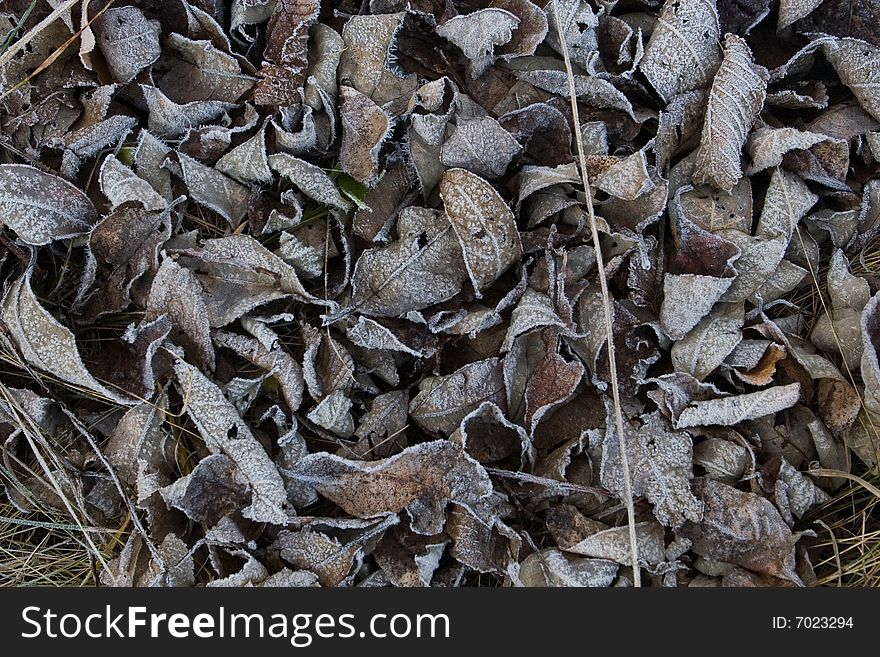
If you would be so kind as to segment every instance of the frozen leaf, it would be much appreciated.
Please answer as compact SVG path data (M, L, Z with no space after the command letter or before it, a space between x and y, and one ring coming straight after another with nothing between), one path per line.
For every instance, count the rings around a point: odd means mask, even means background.
M199 101L218 101L234 103L257 82L253 77L242 73L238 61L232 56L216 48L209 40L193 40L172 32L168 37L167 45L176 51L178 59L169 71L162 77L159 86L168 97L181 104Z
M787 241L794 233L798 223L818 200L817 196L813 194L802 180L797 176L781 169L775 169L771 177L770 185L765 196L764 205L756 231L757 235L764 235L769 237L784 236Z
M796 404L800 398L801 386L797 382L787 385L777 386L751 393L701 401L695 401L682 411L674 425L678 428L718 425L731 426L743 421L777 413Z
M247 504L246 482L241 480L236 467L232 460L223 454L215 454L202 458L191 473L159 491L167 505L181 511L190 519L210 527L216 525L222 518L235 512Z
M511 162L520 152L520 147L512 135L502 128L496 120L490 117L479 117L470 119L459 119L454 134L442 145L441 160L446 167L460 167L485 178L498 178L503 176Z
M743 304L725 304L705 318L684 337L673 345L670 353L674 369L692 375L699 380L703 380L718 368L724 360L742 340L741 330L744 322Z
M459 426L464 418L484 402L489 401L501 406L505 405L504 385L500 361L494 357L467 365L448 375L425 378L420 384L419 391L410 404L410 417L426 431L436 434L447 436L453 433Z
M599 559L606 559L624 565L631 565L632 561L629 540L629 531L627 527L611 527L586 517L574 507L561 503L551 509L547 517L547 528L561 549L566 552ZM640 561L650 564L657 564L663 561L665 556L663 526L655 521L635 523L636 542Z
M827 287L831 302L830 312L823 312L816 322L810 335L810 340L816 347L831 353L840 353L849 369L854 370L859 367L863 351L861 323L862 313L870 298L870 288L867 281L850 273L848 261L841 250L836 249L832 254L827 280Z
M345 512L358 517L369 518L407 510L412 520L412 528L416 533L431 535L441 531L445 522L444 511L447 503L451 502L470 508L492 492L492 485L484 469L458 446L443 439L413 446L392 457L376 461L352 461L326 453L310 454L297 463L292 470L292 476L313 486L321 495L340 506Z
M385 111L364 94L349 86L342 86L340 90L340 118L342 125L342 142L340 146L340 162L342 169L356 180L371 187L375 185L378 177L379 156L382 146L390 131L391 127L389 118Z
M206 371L213 371L215 362L214 353L202 288L191 271L180 266L171 258L166 257L153 280L144 317L144 322L149 322L163 315L167 316L173 323L171 338L175 343L183 347L193 360Z
M732 279L690 274L674 275L667 273L663 285L663 299L660 318L664 331L674 339L681 339L703 319L731 285Z
M557 315L549 296L538 292L530 287L525 292L518 303L511 316L511 321L500 351L508 351L512 348L514 340L520 335L543 327L556 326L563 329L567 328L565 322Z
M96 210L86 195L72 184L58 177L26 165L4 164L0 166L0 222L13 230L26 243L37 246L47 244L57 239L64 239L87 233L98 218Z
M284 399L291 411L297 411L303 399L304 383L302 369L295 359L281 347L275 334L271 334L273 340L271 344L267 346L255 339L223 331L215 331L213 338L215 343L219 346L229 348L239 355L265 371L268 376L273 376L277 381Z
M27 270L6 289L2 302L0 317L11 339L27 363L58 378L65 383L91 391L102 397L122 404L131 405L134 401L109 389L96 380L86 367L81 357L73 334L58 322L39 302L31 287L32 265Z
M97 44L105 58L108 67L115 80L122 83L128 83L143 69L155 62L161 54L158 31L145 17L139 8L133 6L112 7L99 13L95 25L97 29Z
M444 203L446 216L451 224L460 244L469 276L478 294L492 283L522 255L522 245L512 212L498 193L483 179L462 169L450 169L443 174L440 183L440 193Z
M523 585L529 587L609 587L615 578L619 567L614 561L603 559L592 559L569 555L553 548L548 548L529 555L521 564L519 576Z
M721 63L721 54L719 46L720 30L718 15L714 0L666 0L646 47L645 52L639 67L662 99L667 102L679 93L706 87Z
M145 85L140 85L149 113L148 126L150 131L161 137L174 138L181 137L189 130L221 116L237 106L233 104L219 101L196 101L184 104L177 104L172 101L156 87Z
M571 58L574 62L585 67L590 57L598 48L597 37L595 31L599 23L597 16L589 3L584 0L557 0L554 5L546 4L544 10L548 20L548 29L546 41L556 52L562 53L563 47L559 40L558 33L562 33ZM557 26L556 13L560 18Z
M265 125L254 136L230 151L217 161L215 166L216 170L231 177L240 182L246 184L250 183L263 184L272 181L273 175L270 169L266 150Z
M412 74L400 78L396 72L397 67L394 62L397 34L401 27L405 13L395 13L372 15L355 15L348 19L342 31L342 36L345 45L342 51L339 62L338 76L340 84L348 84L380 105L399 98L406 97L418 86L417 76Z
M365 348L372 349L390 350L407 354L417 358L428 357L434 353L434 349L431 345L429 340L421 340L419 335L406 335L406 330L401 330L398 335L388 327L366 317L359 317L357 323L347 329L347 336L352 343ZM408 338L413 343L412 347L404 341Z
M777 30L780 31L790 26L797 21L813 12L816 8L822 4L823 0L780 0L779 15Z
M145 129L141 129L138 139L138 143L133 159L138 175L145 180L168 201L172 200L171 173L163 165L167 156L172 153L172 149Z
M690 487L692 476L692 441L689 433L672 430L659 412L640 418L641 426L631 425L625 441L632 484L632 495L645 496L653 504L655 517L664 525L677 529L687 520L699 521L702 516L702 506L692 493ZM613 422L606 422L607 429L603 442L601 469L601 479L603 486L623 498L623 473L618 440Z
M460 444L467 450L467 452L481 463L489 463L501 461L513 455L520 455L522 463L534 459L533 449L526 433L521 427L507 420L499 407L493 402L487 400L463 419L460 426L449 439Z
M768 280L783 259L790 235L785 233L768 236L762 234L751 236L736 230L719 231L719 235L728 240L739 248L741 254L734 264L737 274L721 298L722 301L734 303L746 300Z
M769 75L764 67L754 64L751 51L745 41L735 35L728 34L725 40L724 58L712 83L700 145L695 161L694 182L711 184L728 192L742 176L741 161L741 151L754 121L763 106Z
M813 507L828 502L831 498L815 484L812 480L792 466L789 462L782 458L779 470L779 478L777 482L777 500L782 493L786 498L786 504L795 518L800 519Z
M194 201L215 211L228 221L230 225L235 226L239 223L246 213L250 193L248 189L215 169L204 165L189 156L179 152L178 156L187 188L190 195Z
M171 219L168 212L158 213L147 212L140 204L131 203L122 205L98 223L90 233L88 247L94 260L94 274L83 282L84 293L79 303L82 322L89 321L102 314L122 310L127 307L131 299L131 289L138 279L149 270L158 267L158 249L171 235Z
M631 117L635 118L633 107L627 96L608 81L598 77L581 75L574 75L575 93L578 99L593 107L615 109L625 113ZM531 70L521 72L517 74L520 79L548 92L567 98L570 96L570 88L566 72L557 70Z
M309 420L343 438L349 438L354 432L354 421L351 414L352 401L341 391L336 391L324 398L313 411L308 414Z
M703 468L706 472L707 477L732 485L740 480L751 463L749 451L741 445L726 439L711 437L694 446L693 463Z
M110 155L104 160L99 173L99 182L102 193L108 198L113 209L129 201L139 202L146 210L153 211L162 210L168 206L168 202L145 180L141 178L133 171L120 162L115 156Z
M493 60L491 56L495 47L506 44L511 41L514 31L520 26L520 19L508 11L495 7L491 7L478 10L470 14L454 16L435 29L437 33L458 47L469 61L470 76L475 79L484 73Z
M762 128L752 133L748 140L747 147L752 163L748 170L749 174L778 166L782 163L784 155L790 151L797 149L805 150L829 139L826 135L798 130L794 128L787 127L778 129L768 128Z
M269 251L251 236L236 234L222 238L206 240L201 250L184 250L186 267L195 271L204 290L208 319L212 327L225 326L258 305L274 300L293 296L304 302L329 306L333 303L318 299L305 290L294 269L279 257Z
M778 512L769 501L750 493L745 493L725 484L709 479L694 480L694 492L705 505L704 517L701 522L686 525L680 533L692 541L694 552L706 558L732 563L759 573L787 579L799 584L801 579L795 573L794 545L797 540Z
M533 55L538 47L548 35L548 20L543 10L536 4L528 0L493 0L493 7L508 11L519 19L519 24L513 32L510 40L507 43L495 46L495 54L506 60Z
M877 431L880 426L880 359L878 355L880 351L880 292L871 298L862 315L860 325L862 334L863 346L861 361L861 373L865 388L863 407L856 421L846 437L846 443L863 462L870 467L875 467L880 461L880 438Z
M647 168L647 162L643 149L634 154L615 163L603 171L591 181L597 188L617 198L628 201L634 200L652 189L654 185Z
M821 45L823 52L835 69L841 81L850 88L864 110L880 122L880 95L877 91L878 82L877 78L880 67L880 47L853 38L823 39Z
M198 430L208 449L213 454L223 454L231 460L249 487L251 496L250 503L242 512L244 516L258 522L265 522L282 525L288 523L287 496L283 480L269 456L246 424L226 399L219 388L194 367L178 359L173 363L181 395L186 402L186 411Z
M586 370L579 360L567 361L548 342L548 349L544 357L535 367L526 385L525 394L525 410L524 423L530 434L534 435L539 422L554 409L567 402L573 397L585 374ZM547 340L548 335L542 335L542 339Z
M418 310L450 298L459 292L467 275L458 242L452 229L435 211L413 208L401 213L398 224L399 239L388 246L365 250L356 264L352 277L352 307L365 314L386 317L400 316L411 310Z
M347 212L351 207L350 203L342 197L338 189L329 176L320 168L301 159L282 153L269 155L269 165L276 171L290 180L305 194L316 201Z

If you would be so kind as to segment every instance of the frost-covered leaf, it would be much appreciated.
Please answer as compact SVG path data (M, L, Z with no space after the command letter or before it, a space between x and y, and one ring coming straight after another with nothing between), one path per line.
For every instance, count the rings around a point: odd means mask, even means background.
M201 250L181 250L187 267L195 271L204 290L208 320L213 327L225 326L257 306L270 301L292 296L304 302L332 306L332 302L318 299L309 293L303 286L295 270L249 235L230 235L224 238L206 240Z
M593 107L613 109L623 112L634 118L634 110L630 101L625 94L608 81L598 77L581 75L574 75L575 93L578 99ZM528 70L516 74L520 79L548 92L567 98L570 96L570 88L566 72L558 70Z
M520 578L524 586L531 587L609 587L614 580L619 567L617 563L604 559L592 559L569 555L553 548L548 548L529 555L520 565Z
M216 48L210 41L189 39L175 32L168 36L167 45L176 51L178 59L172 67L161 79L159 87L168 97L181 104L199 101L218 101L234 103L257 82L253 77L242 73L240 65L234 57Z
M719 367L742 339L741 331L744 321L743 304L725 304L706 317L683 338L673 345L670 354L675 370L690 374L702 381Z
M751 393L693 402L683 410L675 423L676 428L717 425L732 426L745 420L754 419L773 414L790 407L798 402L801 392L801 384L794 383L786 385L777 386Z
M156 87L145 85L140 85L149 112L148 129L161 137L174 138L183 136L187 131L209 121L216 119L237 106L230 103L212 100L178 104L172 101Z
M365 250L356 264L352 277L352 307L365 314L386 317L400 316L411 310L418 310L450 298L460 291L467 275L459 244L453 230L437 212L420 208L409 208L401 213L398 223L398 240L385 247Z
M777 30L781 31L812 12L822 4L823 0L780 0L779 13L779 18L777 26Z
M410 403L409 412L412 419L428 432L448 436L458 428L464 418L483 403L489 401L503 407L506 403L502 373L500 361L494 357L467 365L448 375L425 378L420 384L418 393Z
M247 188L215 169L202 164L193 158L179 152L178 157L189 194L194 201L217 212L233 226L237 225L246 213L250 193Z
M347 212L351 207L351 203L344 199L330 177L320 168L301 159L282 153L269 155L269 165L276 171L290 180L305 194L316 201Z
M180 393L186 401L186 411L198 430L208 449L212 454L223 454L231 460L250 488L250 504L242 510L244 516L258 522L266 522L285 525L289 520L287 496L283 481L276 467L250 429L227 400L218 386L213 383L194 367L177 358L174 368Z
M778 512L769 501L754 494L743 492L725 484L709 479L694 480L694 492L705 505L704 517L701 522L686 525L680 533L692 541L694 551L703 557L736 564L757 572L787 579L800 584L800 579L795 572L794 545L798 537L793 534Z
M647 162L643 149L634 154L615 163L603 171L591 181L596 187L616 198L628 201L632 201L651 190L654 185L647 168Z
M364 94L349 86L342 86L340 90L340 120L342 124L342 142L340 146L340 162L343 170L356 180L369 186L374 186L378 177L379 161L379 153L391 127L389 118L385 111Z
M351 16L345 24L342 31L344 46L339 59L338 77L341 84L348 84L380 105L409 95L418 85L417 76L412 74L400 77L396 74L394 62L397 36L402 24L404 12L383 14Z
M683 92L706 87L721 63L719 40L721 35L717 12L714 0L666 0L647 44L639 68L664 101L669 101L675 96Z
M711 184L726 191L730 190L742 176L741 151L754 121L763 106L769 76L766 69L754 63L751 51L745 41L735 35L728 34L725 40L724 57L712 84L700 144L695 161L694 182Z
M47 244L57 239L64 239L87 233L97 219L97 212L88 197L74 185L58 177L26 165L4 164L0 166L0 222L13 230L26 243L37 246Z
M80 355L74 335L54 318L40 303L31 287L32 265L6 289L0 311L0 318L15 345L28 364L51 375L72 386L86 389L103 397L124 404L133 404L132 400L123 395L108 388L95 379L86 367Z
M521 148L512 135L502 128L495 119L488 117L477 117L470 119L460 119L453 134L443 145L441 153L441 161L447 167L453 168L458 167L487 178L498 178L504 175L510 163L520 152Z
M560 548L566 552L599 559L606 559L624 565L631 565L632 561L629 539L629 531L626 526L612 527L586 517L574 507L564 504L559 504L548 513L547 526ZM658 522L637 522L635 526L636 542L640 563L657 564L664 560L664 529Z
M215 362L214 351L210 334L210 329L202 288L191 271L182 267L171 258L166 257L159 268L151 286L144 318L145 323L164 315L174 323L170 339L185 349L188 355L206 371L213 371Z
M145 180L123 164L114 155L109 155L102 164L99 173L99 184L102 192L110 202L112 208L115 209L125 203L131 201L139 202L146 210L153 211L163 210L169 203Z
M230 151L217 161L215 168L222 173L227 175L244 184L252 183L263 184L270 182L273 178L266 151L265 125L255 135Z
M880 47L852 38L842 38L840 39L824 39L821 44L823 52L835 69L841 81L850 88L864 110L880 122L880 96L878 74L880 67Z
M484 469L458 446L444 440L420 444L406 449L396 456L376 461L352 461L327 453L310 454L298 462L292 470L293 476L315 488L321 495L335 503L348 513L358 517L367 518L402 512L405 508L412 519L412 530L418 533L430 535L441 531L445 521L445 507L450 502L465 506L472 506L492 492L492 485Z
M794 128L787 127L778 129L768 128L762 128L756 131L749 137L747 145L752 164L747 173L752 173L778 166L782 163L784 155L790 151L797 149L805 150L829 139L826 135L798 130Z
M673 430L658 412L640 418L641 426L631 426L625 441L632 484L632 494L638 496L644 495L653 504L655 517L663 524L678 529L686 520L699 521L702 516L702 506L691 492L690 483L692 476L693 446L691 436L687 432ZM618 438L610 422L603 441L601 479L603 486L619 497L623 495L623 471Z
M155 62L161 54L158 31L146 18L139 8L132 6L111 7L105 11L100 12L95 23L97 34L96 41L115 80L122 83L128 83L143 69Z
M522 244L511 210L494 188L481 178L463 169L450 169L443 174L440 183L440 193L444 203L445 213L459 241L469 276L478 294L495 280L518 259L522 252Z
M520 19L505 9L491 7L478 10L472 13L454 16L436 28L438 34L457 46L469 61L470 77L478 78L492 62L492 55L495 47L506 44L512 40L513 32L520 26Z

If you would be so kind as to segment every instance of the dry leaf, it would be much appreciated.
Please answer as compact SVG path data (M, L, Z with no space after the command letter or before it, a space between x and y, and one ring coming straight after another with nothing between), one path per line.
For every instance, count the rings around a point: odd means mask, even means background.
M764 67L754 64L751 51L745 41L734 35L726 35L724 57L712 84L699 149L696 156L693 182L711 184L728 192L742 176L741 153L752 124L763 106L769 75Z
M90 200L75 186L60 178L26 165L2 164L0 171L0 221L14 231L26 243L37 246L87 233L97 219L97 214Z
M310 454L295 465L292 474L299 480L312 486L323 496L332 501L354 516L366 518L402 512L405 508L412 519L412 528L416 533L431 535L441 531L445 521L444 510L449 501L466 507L472 506L492 492L492 485L482 467L459 447L441 439L411 447L390 458L376 461L351 461L326 453Z
M469 276L478 296L482 290L497 279L522 254L522 246L512 211L497 192L481 178L462 169L450 169L443 174L440 183L440 193L444 203L446 215L459 241Z

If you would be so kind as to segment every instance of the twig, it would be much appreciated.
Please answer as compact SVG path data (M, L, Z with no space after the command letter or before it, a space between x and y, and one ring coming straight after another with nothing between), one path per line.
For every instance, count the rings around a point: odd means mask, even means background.
M611 303L590 186L585 154L581 134L575 81L567 44L559 16L557 0L551 0L554 21L564 61L568 82L573 125L581 175L585 193L588 216L597 263L598 275L602 294L607 347L616 430L623 473L623 493L627 514L631 558L633 566L633 587L641 587L641 580L635 524L635 515L632 493L631 474L629 468L619 390L614 343Z

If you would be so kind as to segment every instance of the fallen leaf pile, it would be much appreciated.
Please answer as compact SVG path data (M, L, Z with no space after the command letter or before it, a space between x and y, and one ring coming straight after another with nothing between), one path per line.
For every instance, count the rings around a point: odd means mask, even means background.
M0 312L2 482L10 502L24 510L60 509L82 526L114 531L85 532L107 585L400 586L520 585L599 586L777 586L812 584L810 511L828 501L851 473L876 468L880 457L880 280L852 269L880 232L880 34L872 0L545 0L442 1L426 0L114 0L0 2L0 272L4 284ZM610 312L617 378L612 381L605 313Z

